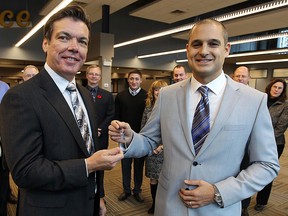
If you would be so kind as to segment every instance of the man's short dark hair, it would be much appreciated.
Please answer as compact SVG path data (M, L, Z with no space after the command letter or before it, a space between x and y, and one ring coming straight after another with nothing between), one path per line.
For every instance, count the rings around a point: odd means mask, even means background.
M183 68L186 75L185 67L182 65L175 65L172 72L172 75L174 75L174 71L177 67L177 70L179 68Z
M138 74L142 79L142 74L140 70L135 70L130 72L129 71L128 78L129 78L131 74Z
M90 34L91 27L91 23L83 8L80 6L74 3L73 3L64 8L50 17L50 18L46 23L44 26L44 38L46 38L49 42L51 39L51 38L53 30L53 26L54 22L60 20L64 18L69 17L73 18L75 20L79 20L84 22L88 28Z

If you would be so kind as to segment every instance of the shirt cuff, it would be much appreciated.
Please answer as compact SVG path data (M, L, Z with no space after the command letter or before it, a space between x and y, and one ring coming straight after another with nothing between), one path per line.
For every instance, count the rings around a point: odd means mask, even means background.
M84 159L86 168L86 173L88 178L89 177L89 173L87 165L86 159Z

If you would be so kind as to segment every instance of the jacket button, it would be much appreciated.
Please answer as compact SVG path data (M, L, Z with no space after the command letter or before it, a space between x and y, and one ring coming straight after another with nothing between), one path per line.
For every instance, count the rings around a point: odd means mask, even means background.
M195 160L193 163L193 166L197 166L198 164L197 160L196 162Z

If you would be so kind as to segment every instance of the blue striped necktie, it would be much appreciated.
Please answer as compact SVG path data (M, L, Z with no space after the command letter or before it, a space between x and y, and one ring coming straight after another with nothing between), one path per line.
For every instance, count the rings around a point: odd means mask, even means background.
M74 83L70 82L67 87L66 89L69 91L72 105L73 108L76 121L81 134L86 146L88 152L91 154L95 151L94 148L91 137L89 133L89 129L87 120L86 119L84 111L79 102L78 96L77 94L76 87Z
M193 121L192 128L192 137L194 145L194 147L196 155L197 155L201 148L205 140L209 133L210 129L209 107L209 103L208 94L209 88L206 86L200 86L198 89L202 96L196 108Z

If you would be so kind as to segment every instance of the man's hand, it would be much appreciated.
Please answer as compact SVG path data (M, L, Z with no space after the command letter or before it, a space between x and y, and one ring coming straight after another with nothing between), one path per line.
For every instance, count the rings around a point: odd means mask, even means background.
M163 145L158 146L156 149L153 150L153 154L157 154L156 155L161 153L162 151L163 153Z
M100 198L100 209L99 216L105 216L107 212L106 206L106 202L105 202L104 198Z
M213 185L209 183L202 180L185 180L184 183L187 184L187 188L189 188L189 186L192 186L196 188L190 190L186 189L180 189L179 194L180 197L186 207L191 208L198 208L209 204L213 202L214 202L214 189Z
M132 139L133 133L133 132L129 124L125 122L121 122L116 120L113 120L108 128L110 137L113 141L127 145L129 145Z
M117 163L119 161L124 158L124 154L123 153L118 146L115 148L114 148L106 150L101 150L96 152L88 158L86 160L88 171L90 173L99 170L111 170Z

